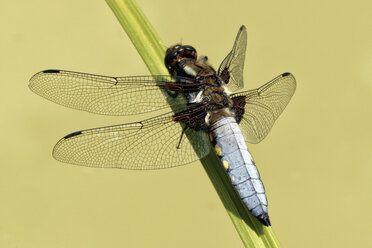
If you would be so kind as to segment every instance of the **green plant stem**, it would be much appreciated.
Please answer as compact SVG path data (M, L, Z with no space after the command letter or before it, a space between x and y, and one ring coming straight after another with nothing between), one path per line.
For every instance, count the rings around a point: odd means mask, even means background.
M271 227L267 227L263 225L254 217L251 214L240 199L237 193L231 183L219 159L212 148L212 152L206 157L200 160L215 188L244 244L247 247L281 247ZM107 4L109 5L136 48L149 70L154 75L167 75L168 72L164 65L164 59L166 48L163 44L160 38L139 7L133 0L106 0Z

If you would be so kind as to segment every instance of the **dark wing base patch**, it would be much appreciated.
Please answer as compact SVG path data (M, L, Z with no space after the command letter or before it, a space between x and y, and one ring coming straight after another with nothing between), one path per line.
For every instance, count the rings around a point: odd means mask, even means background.
M294 93L296 88L296 82L294 76L289 73L284 73L260 87L256 89L251 90L234 94L231 96L233 101L233 108L235 111L237 120L240 124L241 129L247 142L252 143L258 143L264 139L270 131L276 120L286 107Z

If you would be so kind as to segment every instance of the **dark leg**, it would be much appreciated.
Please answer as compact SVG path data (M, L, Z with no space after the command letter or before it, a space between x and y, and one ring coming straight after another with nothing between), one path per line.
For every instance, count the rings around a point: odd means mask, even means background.
M167 89L165 89L166 93L173 98L176 98L178 96L178 92L174 91L173 92Z
M181 142L184 134L188 127L186 126L184 127L183 128L179 142L177 146L177 149L180 149Z

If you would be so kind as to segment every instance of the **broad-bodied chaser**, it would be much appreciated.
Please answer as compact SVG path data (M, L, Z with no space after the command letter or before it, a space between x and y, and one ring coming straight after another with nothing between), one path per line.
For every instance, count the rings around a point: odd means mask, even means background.
M265 190L258 171L245 142L258 143L265 138L275 121L285 108L295 91L296 83L292 74L284 73L258 88L253 90L231 93L243 87L243 74L247 37L246 27L241 26L232 49L223 61L217 71L208 63L207 57L198 57L195 49L191 46L178 44L167 49L165 57L165 65L171 75L111 77L61 70L45 70L34 75L30 80L30 89L37 94L56 103L72 108L105 115L133 115L171 107L172 111L152 118L137 122L78 131L63 137L55 146L53 152L54 158L65 163L96 167L133 169L138 170L167 168L191 163L207 155L211 147L215 149L236 190L247 207L264 225L271 225L268 214Z

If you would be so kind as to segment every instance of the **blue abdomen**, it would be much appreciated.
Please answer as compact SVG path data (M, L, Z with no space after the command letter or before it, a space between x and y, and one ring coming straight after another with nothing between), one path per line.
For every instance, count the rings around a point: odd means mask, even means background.
M270 221L268 215L266 193L258 171L250 154L238 125L236 122L234 117L222 117L209 128L213 136L216 152L220 157L221 161L229 176L231 181L240 197L252 214L258 218L264 225L270 225Z

